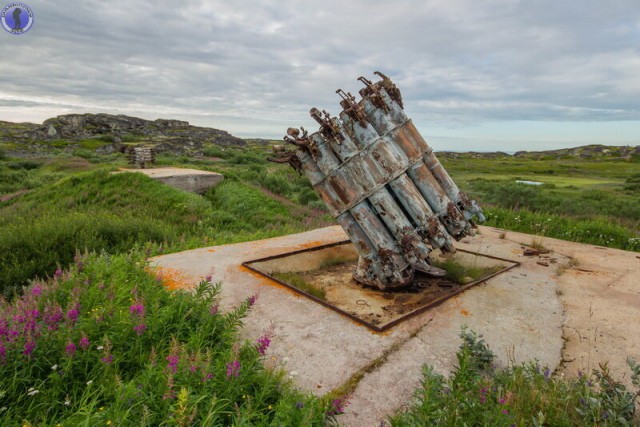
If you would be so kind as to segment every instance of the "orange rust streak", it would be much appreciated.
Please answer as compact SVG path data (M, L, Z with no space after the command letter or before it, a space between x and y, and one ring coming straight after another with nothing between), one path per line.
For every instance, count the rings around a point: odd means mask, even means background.
M297 297L302 297L302 295L281 284L262 275L253 271L250 269L240 265L238 270L249 274L258 280L258 285L263 285L272 286L277 288L282 289Z
M163 286L170 290L186 289L193 286L194 282L193 278L190 277L179 270L167 267L158 266L153 269L150 269L150 273L154 274L161 282Z
M307 242L300 244L296 245L298 246L305 249L310 248L321 246L325 244L327 244L327 242L321 241L309 241L311 242Z
M469 312L468 311L463 309L463 310L460 311L460 313L464 316L469 316Z

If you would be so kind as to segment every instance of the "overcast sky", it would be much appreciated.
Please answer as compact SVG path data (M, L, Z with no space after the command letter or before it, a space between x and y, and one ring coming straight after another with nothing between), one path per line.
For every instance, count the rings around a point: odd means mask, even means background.
M313 105L334 114L339 112L337 87L357 94L360 74L371 78L378 69L393 79L402 91L406 110L424 136L437 150L533 150L599 143L614 145L640 145L640 0L490 0L384 1L374 0L272 1L186 0L177 1L67 0L63 2L26 0L36 16L32 30L18 37L0 30L0 120L40 122L55 115L83 112L121 113L146 118L175 118L226 130L240 137L281 138L288 126L317 127L307 114Z

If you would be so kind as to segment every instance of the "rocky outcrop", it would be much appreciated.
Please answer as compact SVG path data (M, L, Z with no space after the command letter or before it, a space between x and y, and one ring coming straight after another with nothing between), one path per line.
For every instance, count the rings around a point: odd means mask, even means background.
M98 140L96 152L100 154L109 154L115 152L123 152L127 145L141 143L155 147L157 152L166 152L178 155L199 155L206 145L233 146L244 146L247 142L222 130L190 125L187 121L167 119L148 120L124 115L96 114L68 114L45 120L42 125L23 123L0 122L0 142L9 142L18 148L10 154L21 156L27 156L31 153L51 150L53 147L60 149L61 144L56 144L56 141L64 140L63 149L72 150L82 147L82 142L89 140Z
M153 140L157 139L161 142L166 140L175 144L187 143L193 147L206 143L212 143L225 146L235 145L240 146L245 145L245 141L232 135L225 131L211 128L192 126L187 121L163 119L158 119L151 121L135 117L123 115L95 114L69 114L46 120L43 125L33 132L32 138L46 138L53 134L58 138L76 140L97 137L110 137L115 141L116 139L123 140L141 138Z

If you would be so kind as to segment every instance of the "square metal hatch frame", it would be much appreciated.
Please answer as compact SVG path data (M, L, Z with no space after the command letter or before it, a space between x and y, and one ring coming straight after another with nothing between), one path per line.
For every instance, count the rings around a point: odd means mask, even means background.
M437 306L452 297L458 295L468 289L484 282L496 276L521 265L521 263L516 261L457 248L457 251L491 259L502 261L511 264L506 267L469 283L465 284L445 295L434 299L417 308L390 321L382 325L376 325L342 309L328 302L306 292L286 282L275 277L268 272L262 270L254 264L295 256L304 253L322 250L334 247L353 244L350 240L344 240L338 242L316 246L243 262L242 266L271 280L315 302L340 314L355 322L364 326L377 333L382 333L410 318L414 317L428 310Z

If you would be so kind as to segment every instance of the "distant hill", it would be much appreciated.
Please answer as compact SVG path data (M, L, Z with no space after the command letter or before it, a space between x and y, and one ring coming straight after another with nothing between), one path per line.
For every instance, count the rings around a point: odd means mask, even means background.
M43 124L0 122L0 142L7 154L19 156L46 152L50 148L76 149L81 148L90 148L103 153L121 151L127 144L142 143L155 146L158 151L168 151L177 154L193 154L201 151L205 145L231 146L243 146L247 143L242 139L236 137L223 130L194 126L185 121L165 119L149 120L123 115L97 114L68 114L45 120Z
M571 158L594 159L600 158L619 159L625 159L630 160L634 158L640 158L640 146L608 146L595 144L577 147L543 151L518 151L512 155L502 152L447 152L449 151L437 152L438 156L445 158L457 158L468 157L492 159L497 158L511 157L538 160L567 159Z

